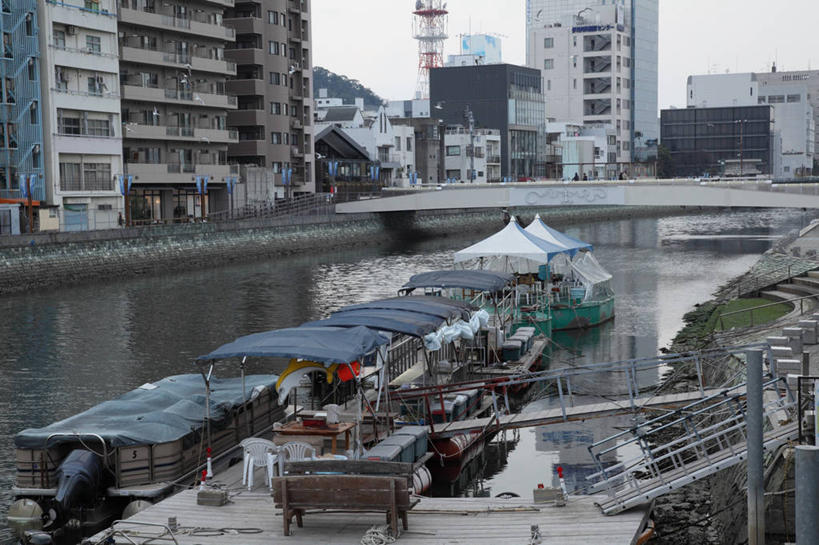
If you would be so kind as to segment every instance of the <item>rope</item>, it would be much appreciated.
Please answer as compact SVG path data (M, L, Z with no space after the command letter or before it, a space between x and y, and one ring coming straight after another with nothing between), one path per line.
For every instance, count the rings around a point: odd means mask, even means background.
M366 531L360 542L361 545L385 545L395 543L398 537L392 537L390 526L387 525L383 526L374 526Z

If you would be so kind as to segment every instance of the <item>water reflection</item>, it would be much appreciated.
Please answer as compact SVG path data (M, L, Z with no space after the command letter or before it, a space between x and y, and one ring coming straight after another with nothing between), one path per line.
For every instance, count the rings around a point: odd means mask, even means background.
M451 266L451 253L503 226L497 221L462 235L423 242L297 257L278 258L263 262L6 297L0 300L0 337L3 341L0 370L4 378L0 384L0 514L5 512L14 471L13 435L24 427L41 426L70 415L145 383L169 375L193 371L192 359L240 335L294 325L319 318L342 305L393 295L413 273ZM682 316L695 302L705 300L721 284L748 268L770 244L770 237L800 227L802 213L755 211L670 218L597 222L564 228L569 234L593 242L599 261L613 273L616 296L616 319L583 338L560 332L554 340L565 349L554 354L553 365L622 359L655 355L659 346L665 346L682 324ZM488 488L529 494L534 482L551 482L553 464L582 465L581 449L558 442L550 443L542 430L521 430L519 443L507 445L508 454L499 458L491 448L478 466ZM586 425L550 428L549 432L581 433ZM622 422L600 422L599 434Z

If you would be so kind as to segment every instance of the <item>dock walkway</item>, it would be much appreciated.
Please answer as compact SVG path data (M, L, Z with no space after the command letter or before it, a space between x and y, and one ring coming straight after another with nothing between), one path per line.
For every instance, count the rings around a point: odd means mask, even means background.
M230 490L231 501L222 507L196 505L196 490L185 490L116 525L117 529L127 531L128 537L115 534L113 544L141 543L166 533L158 542L174 543L163 528L138 523L166 525L169 517L176 517L179 529L173 536L179 545L358 545L368 528L385 525L384 514L307 512L304 517L304 528L292 528L293 536L283 537L281 509L276 509L265 484L264 475L260 470L253 481L258 485L250 492L241 485L241 463L214 477L214 485ZM603 515L594 503L604 501L605 496L572 496L565 507L555 507L550 504L537 505L523 499L471 498L423 498L409 513L409 530L402 533L397 543L411 545L457 544L488 545L492 544L529 545L532 525L538 525L544 543L567 545L602 543L609 545L632 545L645 527L649 513L648 506L639 507L614 517ZM105 531L89 539L92 544L102 543L106 536Z

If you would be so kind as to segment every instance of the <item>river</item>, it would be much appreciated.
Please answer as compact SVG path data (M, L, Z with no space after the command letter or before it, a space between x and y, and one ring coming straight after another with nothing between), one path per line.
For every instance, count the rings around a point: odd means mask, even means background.
M0 529L8 505L14 474L13 434L24 428L46 425L160 377L193 371L192 359L238 336L269 329L292 326L318 318L343 305L392 295L414 273L451 266L451 253L476 241L502 225L496 224L484 231L389 247L273 259L263 262L119 281L5 297L0 301L0 374ZM616 320L583 338L562 337L559 342L573 346L573 352L557 352L554 360L603 361L655 355L660 347L667 346L682 324L682 316L697 303L708 299L719 286L747 269L771 244L773 239L805 223L804 213L772 210L710 213L666 218L596 222L564 228L570 234L594 244L597 258L613 275L616 295ZM523 430L515 448L481 469L480 493L507 491L529 495L536 482L551 482L554 463L583 465L583 445L608 433L604 426L559 427ZM0 543L10 538L8 531L0 530Z

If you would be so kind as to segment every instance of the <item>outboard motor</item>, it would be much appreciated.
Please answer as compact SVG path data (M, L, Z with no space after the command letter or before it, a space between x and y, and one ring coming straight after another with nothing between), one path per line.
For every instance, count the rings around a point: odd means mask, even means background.
M92 504L104 487L104 470L101 458L95 453L85 450L78 449L71 452L62 463L57 472L58 484L56 495L48 505L47 511L44 515L44 529L51 530L61 527L68 521L72 508L84 505Z

